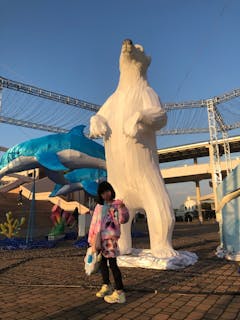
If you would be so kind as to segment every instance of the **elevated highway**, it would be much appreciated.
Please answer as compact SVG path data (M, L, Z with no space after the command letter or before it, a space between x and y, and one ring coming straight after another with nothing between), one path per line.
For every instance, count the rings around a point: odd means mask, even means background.
M163 163L176 161L188 159L195 159L203 157L208 157L210 156L211 148L210 142L206 141L208 142L203 142L173 147L168 148L160 149L156 152L158 152L159 163ZM228 139L230 145L230 149L231 153L233 153L240 152L240 136L236 136ZM221 140L218 140L219 144L219 148L220 156L224 155L223 140L219 139Z
M213 159L214 159L213 152L213 146L209 141L205 142L190 144L158 150L159 164L163 163L179 161L189 159L193 159L193 164L180 166L174 165L172 167L160 169L165 182L166 183L195 182L196 188L196 197L200 220L202 220L201 213L201 201L205 200L214 199L215 205L216 207L217 205L216 197L212 194L201 196L200 181L206 179L211 179L211 185L213 185L214 178ZM240 152L240 136L236 136L228 139L231 155L236 152ZM227 172L226 170L227 166L225 161L221 161L220 165L223 178L226 176ZM218 143L220 156L224 155L224 151L223 140L218 140ZM240 162L238 158L234 160L231 160L231 166L233 170ZM198 163L198 158L202 158L206 156L206 163Z
M211 179L211 173L212 175L211 167L210 163L200 163L202 164L197 164L180 166L162 169L161 170L162 175L166 184L170 183L187 182L198 181L206 179ZM226 176L226 162L222 161L220 164L223 176ZM240 164L240 159L236 159L232 160L232 166L233 168Z

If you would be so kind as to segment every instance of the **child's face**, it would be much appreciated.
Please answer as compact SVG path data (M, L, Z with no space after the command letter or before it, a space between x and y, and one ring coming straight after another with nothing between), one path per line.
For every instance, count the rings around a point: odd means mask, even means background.
M101 196L104 201L108 201L112 200L111 190L110 192L110 190L108 190L104 191L101 195Z

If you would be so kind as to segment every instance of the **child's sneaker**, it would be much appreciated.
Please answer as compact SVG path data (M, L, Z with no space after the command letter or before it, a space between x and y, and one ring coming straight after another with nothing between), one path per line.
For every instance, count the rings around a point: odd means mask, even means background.
M102 298L112 293L112 287L110 285L104 284L103 284L100 290L100 292L99 290L96 294L97 297Z
M126 297L124 292L119 293L115 290L111 295L106 295L104 298L104 300L108 303L112 303L110 304L117 303L125 303L126 301Z

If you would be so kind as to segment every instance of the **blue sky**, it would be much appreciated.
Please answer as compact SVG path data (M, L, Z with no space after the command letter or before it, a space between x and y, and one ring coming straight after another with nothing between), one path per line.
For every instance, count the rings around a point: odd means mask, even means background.
M99 104L102 104L115 89L118 81L118 60L122 40L128 38L143 45L147 54L151 55L152 61L148 74L149 82L164 102L191 100L211 97L239 87L240 63L239 65L240 47L238 39L240 28L239 14L240 10L240 2L236 0L136 0L109 1L58 0L0 0L0 75L15 80L24 82ZM24 140L45 134L33 130L0 124L0 145L11 146ZM173 137L160 138L160 146L182 144L196 138L183 136ZM203 136L197 140L205 140Z

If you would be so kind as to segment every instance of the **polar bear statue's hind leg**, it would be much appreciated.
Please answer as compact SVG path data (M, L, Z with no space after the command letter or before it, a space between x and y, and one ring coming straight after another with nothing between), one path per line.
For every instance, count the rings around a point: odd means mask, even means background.
M129 220L126 224L122 225L121 226L121 236L118 242L120 250L120 254L122 255L131 254L132 252L132 241L131 230L132 222L135 212L134 210L129 210Z
M172 244L172 236L174 225L175 220L173 214L171 210L171 205L168 200L168 196L166 193L166 197L153 197L146 207L144 208L146 212L148 224L150 240L150 247L152 255L159 258L167 258L179 255L177 251L173 249Z

